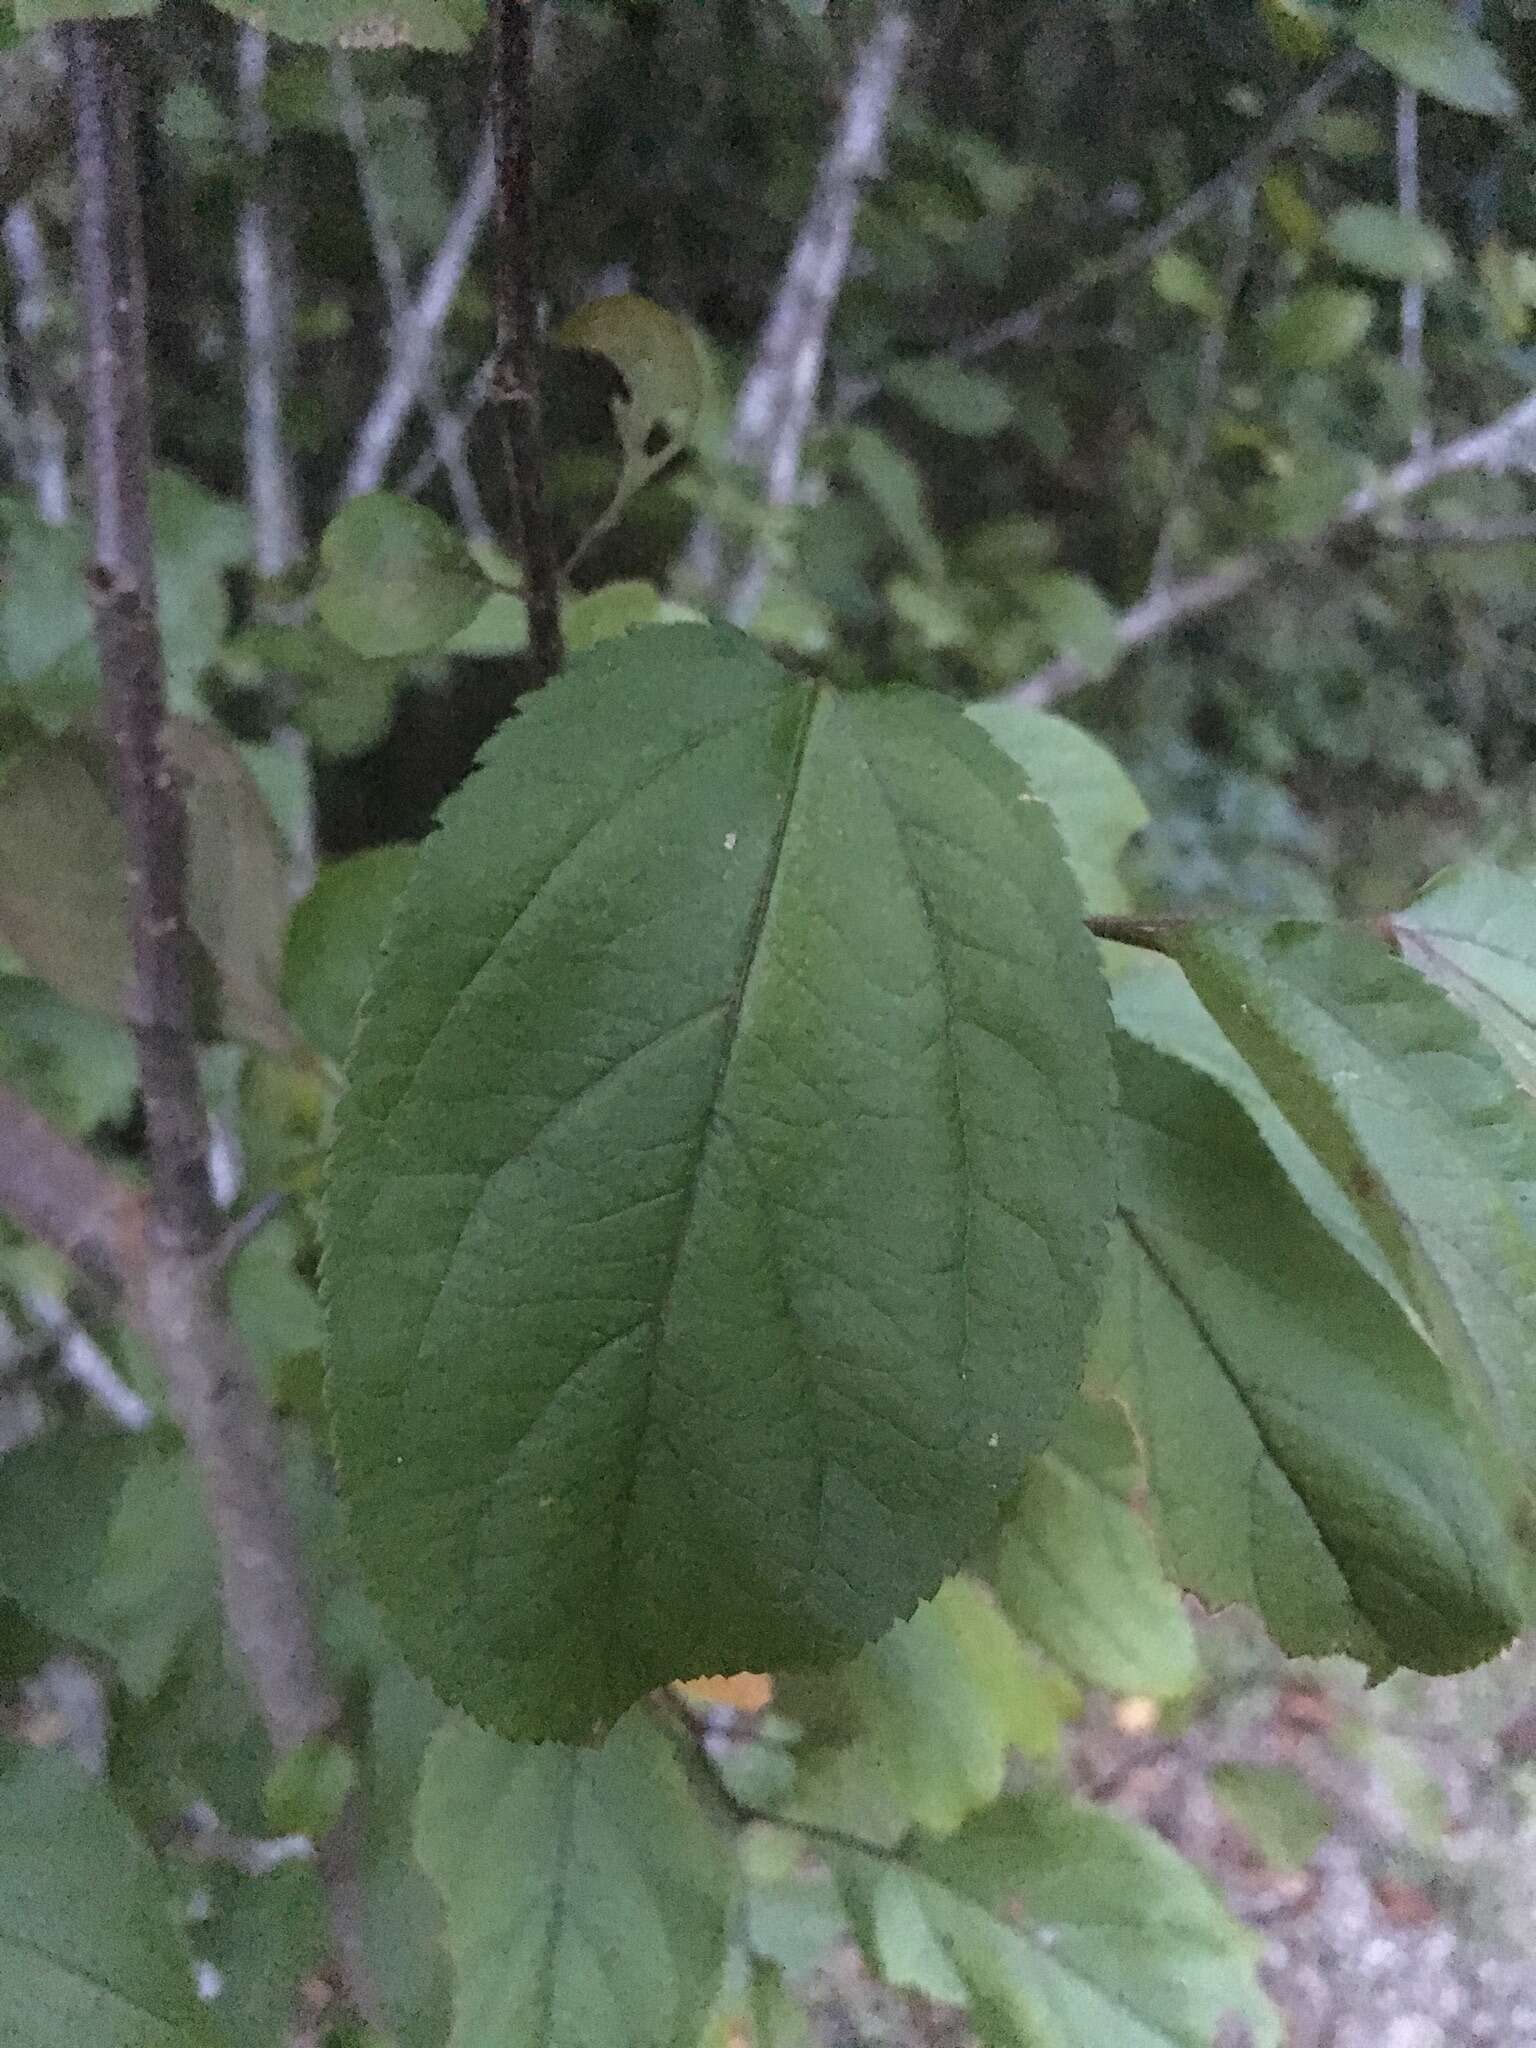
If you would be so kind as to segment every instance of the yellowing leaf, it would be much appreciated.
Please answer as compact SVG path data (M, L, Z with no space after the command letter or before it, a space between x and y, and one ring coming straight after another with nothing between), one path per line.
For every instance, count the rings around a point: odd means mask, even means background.
M704 387L699 350L690 329L668 310L637 294L623 293L592 301L569 317L555 334L556 345L601 356L615 368L626 386L628 396L614 398L612 411L622 455L621 474L611 503L580 543L573 561L614 524L627 504L685 445L704 400ZM650 447L657 432L664 436L659 448Z

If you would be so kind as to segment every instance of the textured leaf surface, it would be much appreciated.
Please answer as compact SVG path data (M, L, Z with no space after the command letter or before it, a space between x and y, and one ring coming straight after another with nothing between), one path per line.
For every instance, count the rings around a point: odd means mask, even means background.
M1347 929L1296 923L1236 923L1176 929L1165 947L1286 1116L1349 1195L1441 1353L1456 1369L1468 1406L1484 1416L1493 1437L1530 1459L1536 1440L1536 1379L1530 1368L1536 1341L1536 1120L1471 1022L1442 994L1374 941Z
M951 1838L903 1852L907 1868L841 1850L832 1857L866 1952L888 1981L950 2003L969 2004L977 2032L989 2048L1208 2048L1226 2023L1245 2021L1253 2048L1276 2048L1280 2022L1255 1979L1253 1939L1229 1918L1199 1876L1152 1834L1040 1787L1002 1801Z
M1492 867L1480 866L1454 871L1438 878L1411 907L1385 921L1402 957L1449 996L1477 1022L1525 1093L1536 1097L1536 881Z
M189 1955L177 1934L152 1856L104 1792L57 1752L27 1752L15 1758L0 1779L0 2040L36 2048L213 2048L222 2036L196 1996Z
M1109 1185L1104 995L1049 816L990 743L949 706L911 693L843 695L794 682L740 635L684 626L643 631L593 650L492 742L407 886L354 1050L333 1168L325 1268L336 1434L359 1554L408 1654L443 1692L504 1732L585 1737L660 1680L830 1660L879 1635L977 1545L1066 1407L1095 1311Z
M1115 1485L1127 1452L1134 1466L1140 1460L1127 1426L1119 1443L1114 1424L1125 1425L1122 1411L1104 1409L1097 1429L1069 1431L1059 1446L1033 1461L987 1575L1014 1625L1065 1670L1093 1685L1123 1693L1170 1699L1191 1689L1199 1673L1195 1642L1178 1591L1164 1576L1149 1529Z
M1443 1368L1396 1307L1312 1220L1237 1103L1211 1082L1129 1040L1120 1041L1123 1256L1099 1343L1137 1422L1164 1544L1179 1579L1211 1604L1245 1602L1261 1614L1279 1644L1296 1655L1346 1651L1375 1668L1459 1669L1496 1653L1519 1625L1512 1562L1483 1470L1470 1451Z
M417 1852L444 1897L447 1942L457 1971L452 2048L483 2048L502 2042L540 2048L692 2048L722 1981L733 1876L725 1842L693 1800L674 1753L655 1725L637 1711L597 1751L512 1743L463 1723L443 1729L429 1751L417 1809Z

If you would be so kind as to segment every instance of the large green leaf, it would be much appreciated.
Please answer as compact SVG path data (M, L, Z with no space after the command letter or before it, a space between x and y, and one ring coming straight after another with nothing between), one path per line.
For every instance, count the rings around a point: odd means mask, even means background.
M990 1596L973 1581L958 1577L838 1672L781 1682L776 1700L781 1710L809 1727L813 1752L808 1790L815 1794L815 1747L843 1735L860 1746L853 1766L872 1780L872 1791L900 1815L905 1827L915 1823L934 1833L948 1832L1000 1794L1011 1749L1042 1757L1055 1753L1062 1723L1080 1702L1075 1692L1033 1658ZM814 1813L814 1798L796 1807Z
M1449 872L1437 878L1411 907L1383 921L1401 956L1474 1018L1526 1094L1536 1096L1536 881L1489 866L1476 866Z
M38 1751L16 1756L0 1778L0 2041L36 2048L210 2048L223 2037L196 1995L189 1956L173 1925L170 1906L149 1851L101 1789L58 1753Z
M462 1723L441 1730L428 1753L417 1809L417 1852L444 1898L447 1943L457 1970L452 2048L487 2048L501 2042L536 2048L693 2048L725 1971L733 1875L724 1839L694 1801L673 1750L641 1709L594 1751L510 1742Z
M1070 1429L1056 1448L1033 1461L987 1575L1014 1625L1063 1668L1086 1682L1116 1691L1165 1698L1187 1693L1200 1674L1196 1646L1178 1591L1163 1575L1150 1532L1115 1484L1127 1453L1137 1463L1136 1447L1121 1410L1084 1404L1095 1426Z
M955 708L911 692L843 694L794 681L740 634L670 626L595 648L492 741L407 885L355 1045L332 1172L325 1268L336 1436L358 1552L408 1654L447 1696L507 1732L584 1738L661 1680L723 1670L790 1668L847 1654L909 1610L979 1543L1067 1405L1095 1310L1111 1182L1104 1136L1111 1085L1102 987L1050 819L1002 756Z
M1466 10L1439 0L1369 0L1353 24L1356 42L1410 85L1465 111L1509 118L1520 113L1520 100L1494 48L1478 34Z
M1485 1416L1492 1435L1530 1461L1536 1435L1536 1120L1467 1016L1373 939L1339 926L1234 922L1165 928L1157 943L1180 964L1197 994L1263 1082L1270 1095L1353 1202L1442 1355L1454 1365L1470 1407Z
M1313 1220L1234 1099L1196 1073L1126 1038L1117 1046L1122 1096L1121 1263L1100 1339L1103 1366L1129 1401L1143 1445L1160 1530L1175 1574L1209 1603L1246 1602L1260 1613L1279 1644L1296 1655L1346 1651L1379 1670L1401 1663L1432 1671L1461 1668L1496 1653L1519 1625L1513 1562L1480 1462L1473 1457L1443 1368L1396 1307Z
M978 2034L988 2048L1209 2048L1227 2022L1245 2022L1253 2048L1277 2048L1281 2024L1254 1976L1257 1941L1233 1922L1197 1873L1148 1831L1074 1803L1043 1785L1005 1799L947 1839L907 1848L900 1862L838 1849L831 1857L867 1954L886 1981L969 2008Z

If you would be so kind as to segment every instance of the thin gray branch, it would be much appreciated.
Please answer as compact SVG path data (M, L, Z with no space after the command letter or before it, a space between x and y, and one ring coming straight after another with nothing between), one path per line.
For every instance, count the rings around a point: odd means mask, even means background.
M291 355L284 288L276 250L277 233L270 193L271 129L264 102L269 56L268 38L262 29L242 26L237 37L237 98L239 143L245 159L247 187L237 226L238 269L245 358L245 450L248 493L253 517L256 567L262 578L276 581L291 569L303 552L303 537L288 446L283 433L282 395Z
M410 288L405 260L387 193L379 177L368 131L367 109L346 51L338 49L331 56L331 81L339 122L352 158L373 252L384 289L393 334L398 333L411 318ZM490 539L491 529L465 456L465 432L456 428L446 405L436 354L429 356L421 387L421 401L429 422L434 465L444 468L462 527L472 539Z
M1400 305L1400 359L1412 393L1413 415L1409 442L1415 453L1428 449L1432 434L1425 411L1426 396L1424 338L1426 307L1426 287L1422 280L1407 280L1402 287ZM1395 145L1398 210L1406 218L1417 223L1421 218L1419 96L1414 88L1402 84L1397 93Z
M239 32L236 46L238 133L248 184L237 225L237 256L245 366L244 450L257 572L269 585L286 576L305 553L303 522L289 445L283 429L283 397L292 368L292 297L293 251L272 200L271 127L264 100L270 48L265 31L246 25ZM289 886L297 898L313 884L316 865L312 823L308 815L293 850ZM308 743L291 725L274 734L274 744L309 775Z
M49 393L44 361L45 338L53 316L55 296L47 250L33 210L28 202L20 199L5 214L0 236L16 286L15 315L17 333L23 349L23 379L28 398L22 421L28 450L27 473L33 489L40 517L49 525L66 524L71 511L67 436L63 421Z
M462 460L469 431L489 400L496 355L492 352L483 359L465 385L458 401L448 406L436 424L433 436L420 452L401 482L400 488L406 496L415 496L430 483L438 470L450 456Z
M752 363L739 395L729 447L730 458L761 476L765 501L772 508L789 507L797 495L802 455L824 366L829 323L848 269L854 223L864 187L878 173L890 111L912 34L913 20L907 8L888 5L855 59L844 90L839 117ZM769 567L766 550L757 547L742 565L729 562L723 536L713 522L702 522L690 542L683 567L685 584L723 602L724 613L738 625L749 621L759 603Z
M442 241L429 264L419 290L403 319L393 324L385 376L359 430L341 489L344 501L380 488L408 418L420 399L432 369L438 339L495 196L495 155L489 126L478 144L475 159Z
M1487 426L1415 455L1353 492L1322 531L1303 543L1255 549L1216 564L1202 573L1150 594L1120 617L1116 635L1122 654L1162 638L1187 621L1216 610L1250 591L1279 569L1316 560L1341 534L1391 512L1400 504L1454 474L1503 474L1513 470L1536 471L1536 394L1515 404ZM1094 676L1076 658L1063 655L1000 694L1003 701L1036 706L1048 705L1086 685Z

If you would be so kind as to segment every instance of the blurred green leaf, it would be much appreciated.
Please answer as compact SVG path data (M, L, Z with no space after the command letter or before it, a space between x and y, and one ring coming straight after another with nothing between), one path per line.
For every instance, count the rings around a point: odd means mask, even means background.
M196 1996L190 1955L173 1924L169 1901L151 1855L103 1790L58 1752L31 1751L12 1756L0 1779L0 2037L23 2048L215 2048L223 2037L217 2023Z
M1441 0L1368 0L1351 25L1357 43L1406 83L1454 107L1495 117L1514 118L1520 111L1520 100L1497 53L1460 9Z
M695 1802L667 1740L642 1708L631 1715L595 1751L509 1742L462 1722L444 1729L433 1741L418 1800L417 1852L444 1897L447 1942L457 1973L452 2048L480 2048L502 2039L527 2048L676 2048L695 2039L715 1998L724 1966L733 1878L724 1839Z
M355 1756L342 1744L326 1738L314 1738L281 1758L269 1774L263 1793L263 1808L267 1826L273 1835L301 1834L319 1842L337 1823L358 1779Z
M1326 242L1333 254L1350 267L1384 279L1403 282L1438 283L1453 275L1456 261L1451 246L1436 228L1410 215L1385 206L1361 203L1342 207L1329 219Z
M1312 371L1329 369L1355 351L1370 333L1375 314L1374 303L1367 293L1320 285L1307 288L1288 300L1265 328L1267 343L1275 361L1287 370Z
M476 617L489 595L489 585L461 537L428 509L381 491L351 501L330 523L321 542L322 578L315 592L316 608L326 628L356 653L369 658L421 655L444 647Z
M1163 1575L1150 1529L1115 1490L1097 1457L1075 1445L1037 1457L1012 1507L988 1575L1002 1606L1020 1633L1068 1672L1090 1685L1161 1700L1189 1692L1200 1674L1196 1644L1177 1589Z
M933 356L894 365L886 374L885 383L931 424L965 438L990 438L1005 431L1016 418L1015 402L1006 382L989 372L958 364L942 356Z
M1042 1785L1006 1797L950 1838L905 1849L901 1864L838 1849L829 1853L869 1963L889 1982L947 2003L966 2005L989 2048L1131 2048L1188 2048L1214 2040L1225 2022L1244 2021L1254 2048L1279 2048L1281 2026L1255 1975L1256 1939L1230 1919L1200 1876L1152 1833L1071 1801Z
M351 1042L355 1013L372 974L390 912L415 862L415 848L403 845L378 848L323 866L311 890L294 910L289 929L282 982L284 1000L309 1042L328 1059L341 1063Z
M935 1833L947 1833L1000 1794L1010 1749L1041 1758L1055 1753L1063 1723L1079 1704L1074 1689L1032 1657L988 1592L969 1579L954 1579L858 1657L834 1672L783 1680L776 1699L783 1712L808 1725L814 1742L854 1741L862 1752L856 1760L905 1819ZM814 1798L803 1809L815 1814Z

